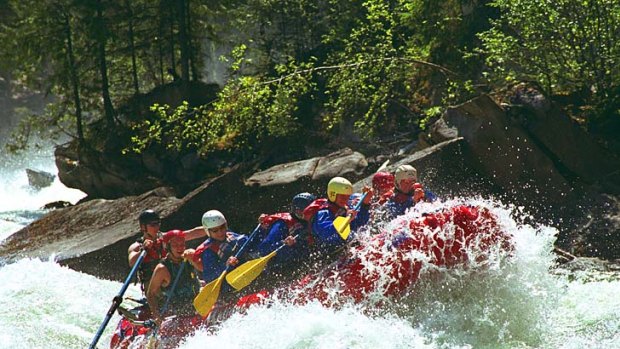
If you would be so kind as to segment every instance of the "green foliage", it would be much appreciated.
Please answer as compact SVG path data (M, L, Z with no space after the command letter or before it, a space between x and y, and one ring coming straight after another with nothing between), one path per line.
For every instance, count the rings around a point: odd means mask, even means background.
M138 152L153 144L164 144L167 148L182 152L193 148L203 155L220 150L239 150L243 153L251 153L256 146L268 139L286 137L298 129L299 124L295 115L299 98L305 95L313 87L313 83L309 81L310 73L298 73L299 70L311 71L311 64L297 65L291 64L275 67L280 74L293 73L286 78L266 82L256 77L242 76L232 81L220 92L218 100L213 105L190 108L186 102L174 109L167 106L154 105L152 109L154 116L152 120L147 120L135 126L136 135L132 138L133 146L130 150Z
M177 71L181 65L181 48L188 48L190 53L187 57L197 78L203 66L202 42L210 32L205 13L210 12L206 5L193 1L155 2L143 0L121 1L99 0L78 1L70 0L7 0L11 15L0 28L0 67L4 67L17 87L51 94L56 97L50 109L61 110L66 112L40 115L41 120L50 117L63 118L73 112L73 125L68 129L56 129L55 132L67 132L76 137L79 126L101 118L104 113L102 100L109 94L112 107L121 105L138 93L150 90L159 85L172 81L173 77L166 70ZM178 44L182 25L192 28L186 36L182 46ZM192 15L181 20L180 13L181 6ZM103 83L104 71L107 79L107 88ZM51 120L53 126L63 120ZM97 138L109 133L99 133ZM26 125L21 130L29 129Z
M482 51L487 57L489 71L486 75L490 81L500 85L516 81L531 80L538 82L549 93L578 93L592 100L610 97L614 87L619 85L620 71L618 61L620 51L620 2L613 0L572 0L550 1L526 0L496 0L491 4L501 10L502 17L493 22L493 28L479 35L483 43Z

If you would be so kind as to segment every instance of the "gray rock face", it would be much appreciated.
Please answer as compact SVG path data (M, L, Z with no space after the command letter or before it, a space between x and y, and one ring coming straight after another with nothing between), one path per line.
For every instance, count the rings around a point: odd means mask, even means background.
M328 180L336 176L340 176L356 178L360 176L368 166L365 156L359 152L355 152L348 148L329 154L323 157L317 157L309 159L285 164L277 165L266 170L253 174L245 183L246 185L263 187L268 186L288 184L293 183L304 178L309 178L315 181Z
M554 163L534 139L530 137L520 124L509 118L503 110L492 100L486 95L463 104L449 109L443 117L446 125L456 128L459 136L464 138L476 161L471 164L487 177L492 178L494 183L510 196L526 196L530 204L538 204L542 206L563 200L573 189L557 169Z
M127 258L127 248L137 238L139 231L137 217L142 210L150 208L161 212L165 226L169 215L176 210L180 201L173 197L160 196L154 191L135 197L127 197L116 200L106 200L100 199L88 201L71 207L54 210L4 240L0 245L0 257L9 261L24 258L36 258L47 259L54 255L56 259L80 271L106 278L120 279L128 273Z
M330 177L303 175L296 182L288 181L290 173L284 172L272 181L258 186L251 181L246 186L243 172L237 167L224 174L208 181L181 199L175 198L170 190L159 188L138 196L130 196L112 200L95 199L74 206L53 211L14 234L0 244L0 258L11 260L28 257L46 259L53 255L62 263L80 271L110 279L122 280L129 271L127 263L127 249L139 236L138 216L141 211L148 208L158 211L162 217L162 231L173 229L190 229L201 224L202 213L211 209L221 210L226 216L231 230L246 234L254 228L261 213L274 213L288 210L289 201L298 191L313 191L319 195L323 194L325 186ZM330 155L324 163L338 165L331 168L326 164L324 174L346 175L363 170L364 158L362 154L345 150ZM336 160L340 157L353 168L344 166ZM269 173L278 173L270 169ZM203 241L194 241L194 245ZM315 159L316 164L322 159Z
M50 186L53 182L56 176L53 174L43 171L39 171L30 169L26 169L26 171L30 187L31 187L37 190Z

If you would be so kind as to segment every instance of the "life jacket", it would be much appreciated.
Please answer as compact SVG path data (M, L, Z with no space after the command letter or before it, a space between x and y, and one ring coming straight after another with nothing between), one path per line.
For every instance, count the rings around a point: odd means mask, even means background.
M227 246L234 242L235 242L235 238L231 232L226 232L226 240L222 241L214 240L216 239L209 238L201 245L196 249L194 255L193 260L198 263L202 265L202 255L205 250L209 249L215 253L221 260L230 256L224 256Z
M171 289L175 279L176 279L182 264L188 262L175 263L167 257L159 262L164 265L168 270L171 276L171 280L167 287L162 288L162 300L165 302L171 291L174 291L168 305L167 312L170 312L176 315L190 315L194 313L193 306L193 300L198 293L200 288L200 285L191 265L187 264L183 267L182 273L179 278L174 290Z
M304 220L308 222L311 222L317 212L323 209L328 209L334 216L338 216L343 213L346 214L345 210L334 203L329 201L325 198L321 198L312 202L309 206L305 208L303 212Z
M267 228L273 225L277 221L281 220L285 223L287 227L289 232L289 236L295 236L298 232L302 235L304 229L309 229L307 223L295 218L291 214L287 212L277 213L269 215L265 215L261 216L261 223L262 227ZM311 234L304 234L307 239L309 245L314 245L314 240Z
M141 285L142 291L146 291L146 287L147 288L155 268L160 261L162 259L166 257L167 253L161 238L157 238L154 242L152 248L148 249L146 254L141 264L138 269L137 274L138 279ZM143 245L144 241L144 237L140 237L140 238L136 240L139 244Z
M346 210L340 207L334 203L325 198L321 198L314 201L308 206L304 209L303 214L304 218L308 225L308 231L310 232L308 235L308 240L310 245L314 245L314 233L312 227L312 222L317 212L324 209L328 209L334 216L338 216L342 214L346 214Z

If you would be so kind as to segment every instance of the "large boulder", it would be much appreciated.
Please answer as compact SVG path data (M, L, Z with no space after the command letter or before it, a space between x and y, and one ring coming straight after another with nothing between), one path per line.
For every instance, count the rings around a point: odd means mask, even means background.
M512 106L516 107L516 110L511 110L511 114L519 115L521 122L528 134L552 159L565 178L574 182L580 181L588 185L600 186L603 192L620 194L620 159L600 144L581 127L537 90L525 87L520 87L511 99Z
M488 96L482 96L468 102L448 109L442 118L445 126L456 130L458 135L466 141L475 161L471 163L478 171L493 181L508 198L539 207L544 207L551 203L563 200L574 189L557 169L556 165L537 141L526 132L517 120L509 117L500 106ZM445 130L441 134L446 135Z
M46 215L5 239L0 245L0 256L3 260L10 261L23 258L34 258L47 259L51 257L78 270L105 278L119 280L128 274L127 257L127 248L139 236L138 215L144 209L150 208L161 212L163 226L167 226L168 217L178 208L180 200L169 196L164 187L138 196L125 197L117 200L92 200L70 207L53 210Z
M61 263L74 269L108 279L122 280L129 271L127 263L127 248L140 236L137 217L142 210L149 208L160 212L162 219L162 231L173 229L188 229L201 225L201 215L208 209L219 209L225 214L232 230L242 233L250 232L257 223L258 216L262 213L270 213L287 210L291 197L299 191L313 191L321 194L331 176L363 173L364 166L363 155L345 149L322 158L313 159L316 164L325 164L322 170L309 172L298 181L285 184L283 179L278 179L269 184L257 185L251 181L246 184L246 175L243 168L238 166L217 177L210 179L181 199L175 198L173 189L162 187L138 196L129 196L113 200L94 199L71 207L54 210L6 239L0 245L0 258L10 261L22 258L55 258ZM189 246L194 246L202 241L194 241ZM342 163L349 163L350 167L342 166Z

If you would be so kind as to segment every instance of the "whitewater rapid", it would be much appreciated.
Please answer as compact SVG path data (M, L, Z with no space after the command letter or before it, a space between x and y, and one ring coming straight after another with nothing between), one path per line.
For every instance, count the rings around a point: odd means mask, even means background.
M532 226L520 223L519 209L496 202L477 199L463 199L467 203L487 206L498 216L501 226L514 236L515 248L513 257L493 259L483 268L460 268L437 271L427 278L422 277L407 294L398 299L385 299L381 307L347 304L337 309L326 308L317 303L294 305L285 301L277 301L269 306L254 306L243 315L238 314L210 329L201 329L181 343L181 349L216 348L287 348L291 349L312 348L357 348L361 349L404 348L568 348L620 348L620 275L590 271L573 273L557 268L552 250L557 230L546 226ZM0 348L87 348L122 283L103 280L62 267L54 261L26 260L0 267L0 279L3 283L0 293ZM106 348L119 317L115 314L99 342L99 348ZM140 292L133 284L126 293L137 298Z

